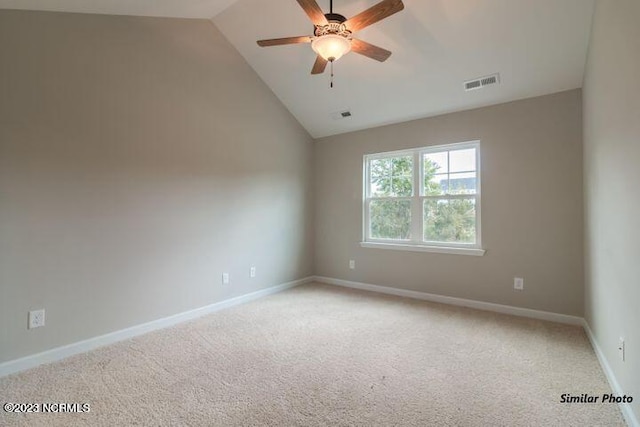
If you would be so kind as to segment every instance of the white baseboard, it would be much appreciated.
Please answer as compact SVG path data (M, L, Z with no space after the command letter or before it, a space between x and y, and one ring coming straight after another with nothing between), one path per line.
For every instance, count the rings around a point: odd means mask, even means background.
M586 319L583 322L583 327L588 337L611 388L616 395L621 396L625 394L616 378L614 373L599 345ZM619 404L621 410L626 422L629 427L640 427L640 423L629 404Z
M42 364L55 362L73 355L85 352L150 332L169 327L187 321L227 308L242 304L304 284L312 282L314 278L309 277L286 283L222 301L206 306L160 319L103 335L52 349L44 352L5 362L0 364L0 377L8 375L32 368Z
M498 304L428 293L388 287L319 276L314 276L315 281L328 284L357 289L416 299L424 300L439 303L460 306L518 316L550 321L567 324L582 326L584 319L580 317L536 310Z

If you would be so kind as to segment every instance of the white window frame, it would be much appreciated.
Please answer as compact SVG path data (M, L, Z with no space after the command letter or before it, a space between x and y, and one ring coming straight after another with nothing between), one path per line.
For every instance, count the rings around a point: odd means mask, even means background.
M481 256L486 252L482 247L481 220L481 183L480 140L471 141L380 153L368 154L363 157L363 239L361 246L367 248L458 254ZM369 205L372 200L378 200L382 198L372 198L370 184L370 161L375 160L403 156L413 156L413 195L405 197L388 197L394 200L411 200L411 240L382 239L370 238L370 232ZM430 153L448 151L455 151L476 148L476 191L474 195L468 194L454 195L424 196L423 167L423 156ZM437 242L423 240L423 205L425 199L445 199L448 200L475 197L476 229L476 243Z

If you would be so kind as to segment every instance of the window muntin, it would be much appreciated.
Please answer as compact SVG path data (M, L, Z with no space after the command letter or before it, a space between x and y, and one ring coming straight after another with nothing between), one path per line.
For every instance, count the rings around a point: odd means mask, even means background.
M369 242L397 243L424 246L437 246L471 248L480 248L480 192L479 141L432 147L427 147L398 152L365 155L364 241Z

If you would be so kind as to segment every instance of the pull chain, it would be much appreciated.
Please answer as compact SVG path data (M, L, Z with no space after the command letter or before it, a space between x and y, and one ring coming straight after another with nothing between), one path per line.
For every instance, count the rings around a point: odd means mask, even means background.
M333 88L334 86L334 82L333 84L334 79L334 75L333 66L334 61L331 61L330 63L331 71L330 88Z

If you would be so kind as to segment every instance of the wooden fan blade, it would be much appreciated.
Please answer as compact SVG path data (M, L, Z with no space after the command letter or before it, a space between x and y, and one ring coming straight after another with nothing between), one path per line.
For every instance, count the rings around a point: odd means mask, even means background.
M346 27L352 32L356 32L379 21L388 17L404 9L404 5L402 0L383 0L383 1L349 19L345 23Z
M314 25L327 25L328 22L322 10L319 6L315 0L296 0L308 16Z
M306 43L311 43L311 36L299 36L297 37L290 37L273 39L261 40L257 41L257 44L262 47L293 44Z
M324 72L327 65L328 61L318 55L311 72L311 74L321 74Z
M351 42L351 49L352 51L368 57L378 61L383 62L387 60L392 53L389 51L374 45L368 43L358 39L353 38Z

